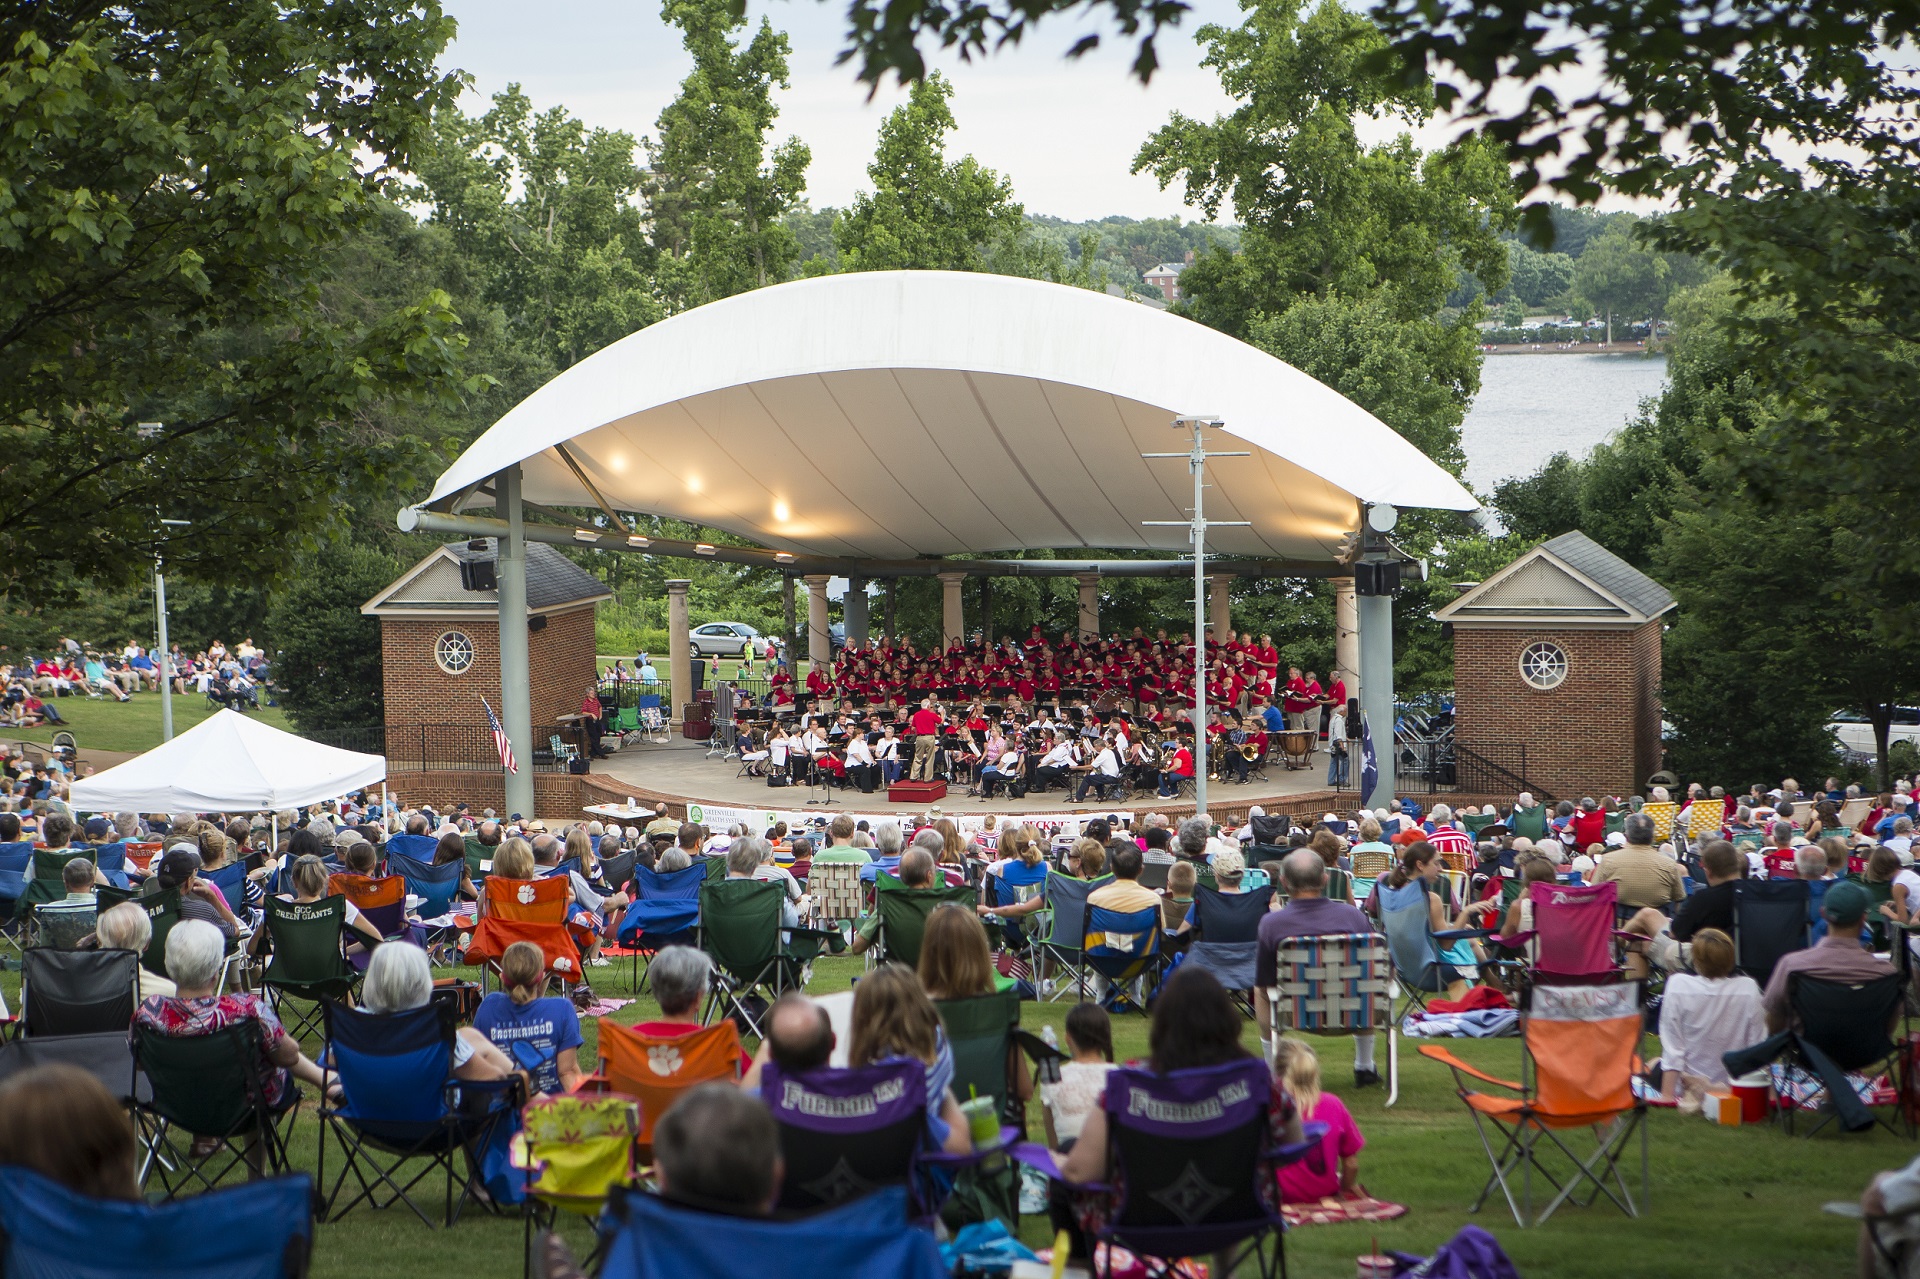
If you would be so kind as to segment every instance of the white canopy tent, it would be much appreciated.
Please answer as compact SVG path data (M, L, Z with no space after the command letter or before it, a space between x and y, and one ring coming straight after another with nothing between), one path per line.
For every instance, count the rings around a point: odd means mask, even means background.
M1208 518L1250 522L1209 532L1211 553L1328 562L1358 522L1361 502L1471 511L1478 501L1452 476L1366 410L1285 362L1212 329L1152 308L1082 289L986 273L879 272L836 275L760 289L688 311L634 333L567 370L509 411L442 474L426 506L444 513L491 502L476 486L520 463L522 500L555 506L608 506L715 526L774 550L835 560L922 557L1036 548L1189 549L1187 531L1143 522L1186 519L1192 484L1183 468L1139 456L1185 446L1169 425L1176 416L1211 415L1252 454L1209 464Z
M87 813L247 812L297 807L335 798L384 781L387 771L384 757L337 749L296 736L224 708L206 720L164 744L104 772L74 782L69 798L72 808Z

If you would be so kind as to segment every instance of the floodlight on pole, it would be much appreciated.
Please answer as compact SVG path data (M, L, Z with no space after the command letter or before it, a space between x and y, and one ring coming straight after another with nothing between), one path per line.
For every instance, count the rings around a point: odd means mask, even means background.
M1143 458L1187 458L1194 485L1192 517L1189 521L1144 521L1145 526L1188 527L1193 548L1194 572L1194 703L1193 707L1195 791L1196 813L1207 812L1208 753L1206 736L1207 720L1206 596L1205 535L1210 526L1248 526L1251 521L1208 521L1204 514L1205 464L1210 458L1251 456L1247 451L1208 452L1203 441L1205 428L1224 426L1223 421L1209 414L1176 418L1171 424L1175 430L1192 430L1193 444L1188 452L1144 453Z

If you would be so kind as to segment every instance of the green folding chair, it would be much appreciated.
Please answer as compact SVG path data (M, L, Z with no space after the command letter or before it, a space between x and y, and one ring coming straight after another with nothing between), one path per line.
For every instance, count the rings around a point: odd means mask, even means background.
M894 961L916 969L927 920L935 908L949 902L960 904L971 911L977 891L967 886L938 885L928 888L909 888L895 876L881 871L876 880L875 908L880 920L880 929L872 952L872 964Z
M161 891L139 899L139 903L148 915L151 931L151 940L142 958L142 966L156 975L166 976L164 961L167 935L180 920L181 892L176 888Z
M347 901L343 895L333 895L313 903L294 903L270 896L263 900L271 957L263 978L268 997L286 1030L300 1041L321 1031L323 1019L322 1000L347 1001L358 983L358 975L343 956L342 941L347 925ZM310 1002L311 1007L304 1010L289 1006L289 998Z
M16 906L16 916L24 922L35 907L58 902L66 896L63 873L68 862L79 857L97 864L97 856L89 846L77 846L53 850L35 849L32 854L31 876Z
M480 885L489 872L492 856L497 850L497 846L489 846L482 843L476 838L470 836L465 839L465 856L469 878L473 884ZM483 866L483 862L490 866Z
M640 731L639 710L637 706L621 706L616 712L613 721L613 730L622 735Z
M183 1037L162 1035L135 1024L133 1034L134 1057L150 1088L150 1096L136 1103L135 1116L145 1153L140 1175L142 1191L157 1172L164 1198L170 1201L186 1189L212 1190L236 1170L245 1169L248 1179L292 1171L286 1143L300 1096L298 1083L287 1079L278 1111L267 1102L259 1023L249 1020L208 1034ZM192 1140L177 1141L176 1131L217 1141L213 1149L196 1159Z
M773 1001L786 992L804 989L812 962L828 946L837 951L845 944L838 931L802 927L782 928L780 915L786 892L782 883L749 879L711 878L701 885L698 933L701 947L714 961L713 981L702 1020L708 1023L716 1010L736 1020L745 1033L764 1038L762 1020Z
M1072 995L1084 999L1085 987L1079 980L1087 914L1087 897L1096 889L1112 881L1110 874L1088 882L1058 873L1048 873L1042 889L1046 905L1039 914L1044 916L1046 932L1036 938L1034 949L1035 960L1033 972L1036 989L1042 999L1050 1001ZM1061 980L1060 974L1074 973L1073 981Z
M934 1002L956 1063L952 1087L957 1098L992 1097L1002 1125L1026 1133L1025 1104L1018 1096L1011 1073L1014 1050L1023 1051L1038 1069L1057 1079L1057 1063L1066 1057L1036 1036L1019 1028L1020 1004L1017 991L1010 988L982 996ZM1018 1182L1015 1170L1002 1160L961 1167L942 1213L951 1228L995 1216L1006 1222L1011 1230L1018 1232Z

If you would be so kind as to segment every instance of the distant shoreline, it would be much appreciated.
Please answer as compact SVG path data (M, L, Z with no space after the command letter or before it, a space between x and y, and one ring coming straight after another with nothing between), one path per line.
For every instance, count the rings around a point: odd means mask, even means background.
M1658 346L1650 349L1642 342L1619 342L1611 344L1584 343L1567 345L1554 343L1481 345L1483 354L1492 355L1629 355L1648 356L1665 355L1664 349Z

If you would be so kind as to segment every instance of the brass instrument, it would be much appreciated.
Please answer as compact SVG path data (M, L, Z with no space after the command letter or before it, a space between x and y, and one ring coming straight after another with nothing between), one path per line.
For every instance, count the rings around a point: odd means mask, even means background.
M1242 757L1249 762L1257 762L1263 755L1262 749L1253 743L1243 743L1239 748Z

